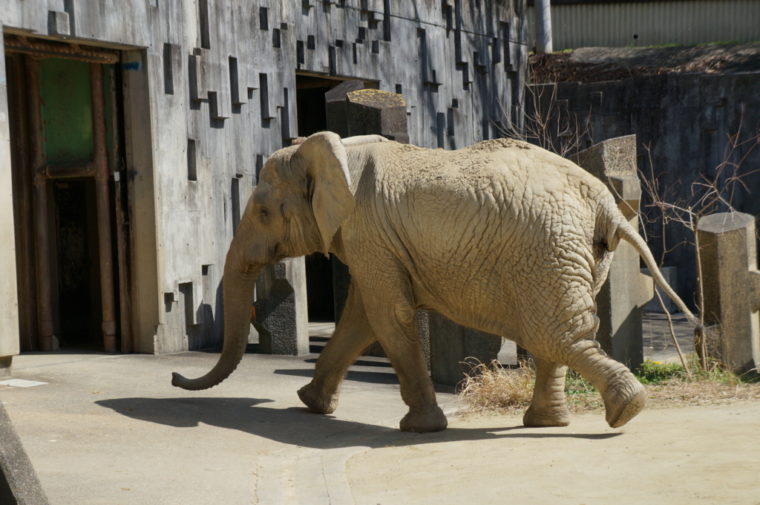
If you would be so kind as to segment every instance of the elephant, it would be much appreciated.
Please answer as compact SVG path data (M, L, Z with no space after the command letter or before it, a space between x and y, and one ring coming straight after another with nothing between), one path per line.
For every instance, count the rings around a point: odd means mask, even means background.
M605 355L595 338L598 325L595 298L607 276L614 250L621 240L631 243L649 268L656 283L692 321L694 316L663 278L648 247L619 210L612 194L602 182L570 161L534 145L511 139L487 140L460 150L427 149L371 136L344 142L333 132L319 132L299 144L275 151L266 161L225 259L223 284L225 337L221 355L213 368L200 378L188 379L174 372L172 384L190 391L218 385L234 371L245 351L249 331L252 290L262 266L313 252L333 254L348 266L352 278L344 311L331 339L318 358L312 380L297 393L309 410L327 414L336 410L339 387L350 365L375 339L381 343L398 377L401 395L409 410L400 422L400 430L422 432L445 430L448 421L437 403L415 327L416 309L435 310L458 324L512 339L535 357L536 379L532 400L522 419L525 426L566 426L570 421L564 393L565 376L569 366L586 378L602 395L609 426L621 427L641 411L646 401L646 390L626 366Z

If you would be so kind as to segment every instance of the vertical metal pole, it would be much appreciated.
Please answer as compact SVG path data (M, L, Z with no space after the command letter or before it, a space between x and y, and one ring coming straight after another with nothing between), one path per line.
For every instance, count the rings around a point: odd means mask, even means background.
M34 264L34 224L32 219L33 213L33 169L30 165L30 154L32 149L29 143L30 128L29 123L29 93L26 70L26 56L16 55L6 59L9 71L8 101L10 106L10 123L15 131L12 142L12 160L14 211L14 218L16 222L16 251L20 338L21 351L33 350L37 348L36 336L37 328Z
M105 137L105 128L103 98L102 69L99 64L90 64L91 74L93 117L95 180L98 238L98 246L100 273L100 284L102 319L102 327L104 347L105 352L116 352L116 330L114 310L113 264L112 260L111 241L109 178Z
M53 301L51 281L50 232L48 224L48 190L47 179L44 173L46 158L44 151L44 145L41 113L39 77L39 67L37 61L29 60L27 67L29 87L31 91L30 96L30 115L32 123L32 163L34 170L34 194L33 198L34 216L34 235L36 268L38 343L40 350L47 351L58 349L58 342L54 334L53 311Z
M537 53L549 53L553 51L551 17L550 0L534 0L535 11L536 33L536 47Z

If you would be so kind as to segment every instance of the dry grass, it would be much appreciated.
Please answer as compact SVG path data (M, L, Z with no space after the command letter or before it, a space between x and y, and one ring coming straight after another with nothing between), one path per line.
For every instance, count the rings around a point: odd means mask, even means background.
M527 408L531 400L535 373L530 363L523 363L516 369L505 369L497 361L487 364L468 360L471 370L459 386L460 397L471 412L494 412L517 413ZM692 381L687 380L683 374L673 373L671 377L662 376L656 384L645 384L649 395L648 407L657 408L720 404L750 400L760 400L760 383L746 383L730 373L709 370L696 373ZM591 385L574 372L569 372L566 384L567 405L572 412L602 411L603 407L602 399ZM649 362L648 370L657 369L660 364ZM643 382L652 380L652 375L642 377ZM671 365L663 365L667 370L672 371Z
M523 365L515 369L504 369L496 359L489 364L482 363L476 360L465 360L471 369L459 386L460 396L468 406L470 410L475 412L505 410L513 411L521 409L529 405L532 396L533 384L535 380L535 372L531 367Z

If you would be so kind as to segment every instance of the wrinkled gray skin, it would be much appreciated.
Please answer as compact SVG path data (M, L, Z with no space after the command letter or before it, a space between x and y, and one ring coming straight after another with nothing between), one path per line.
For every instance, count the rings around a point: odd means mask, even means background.
M570 421L563 391L567 366L572 367L592 383L603 396L608 424L615 427L625 424L645 406L645 390L626 367L603 354L594 338L598 325L594 299L607 275L613 250L621 239L631 243L639 252L658 283L683 311L689 311L664 281L648 249L617 208L612 195L601 182L571 162L535 146L512 140L486 141L458 151L431 150L390 142L378 142L374 136L342 142L336 134L324 132L310 136L303 144L277 151L268 159L227 254L224 273L225 329L224 349L216 366L206 375L192 381L174 373L173 384L190 390L210 388L224 380L241 361L249 334L251 294L262 265L318 251L334 254L349 267L352 279L345 310L332 338L318 359L313 380L299 391L300 398L313 411L330 414L336 407L339 386L349 366L368 345L379 339L398 376L402 398L410 409L399 425L402 430L424 432L445 429L447 422L436 401L414 325L416 308L432 309L465 326L511 338L535 356L537 376L532 402L523 419L526 426L565 426Z

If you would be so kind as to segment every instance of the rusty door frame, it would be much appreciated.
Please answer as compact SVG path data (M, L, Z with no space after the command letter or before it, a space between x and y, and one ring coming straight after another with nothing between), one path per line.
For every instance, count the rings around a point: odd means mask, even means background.
M106 143L106 120L104 91L109 94L111 106L116 106L115 86L112 78L108 91L103 88L103 64L117 63L120 57L118 52L17 36L5 35L5 48L7 52L24 54L24 77L14 75L17 88L22 78L26 80L26 108L28 125L22 137L28 137L28 155L19 169L26 171L33 170L32 205L25 201L21 204L34 209L34 236L32 242L36 250L35 275L36 279L37 333L36 342L24 342L42 350L57 349L54 324L54 304L58 302L53 295L51 281L54 265L51 257L50 210L49 181L78 177L94 178L95 186L102 323L103 347L106 352L117 352L117 333L112 245L115 239L119 291L121 339L120 351L132 352L132 336L130 331L128 221L122 202L121 177L114 176L114 202L111 202L110 187L111 174ZM82 163L50 164L45 158L39 86L39 60L52 57L89 62L93 131L93 155L90 161ZM115 113L110 116L112 132L117 132L120 126ZM117 161L121 156L118 141L111 144ZM111 226L112 216L116 226L115 238ZM118 174L118 160L115 167L114 174ZM26 322L29 329L32 325Z

